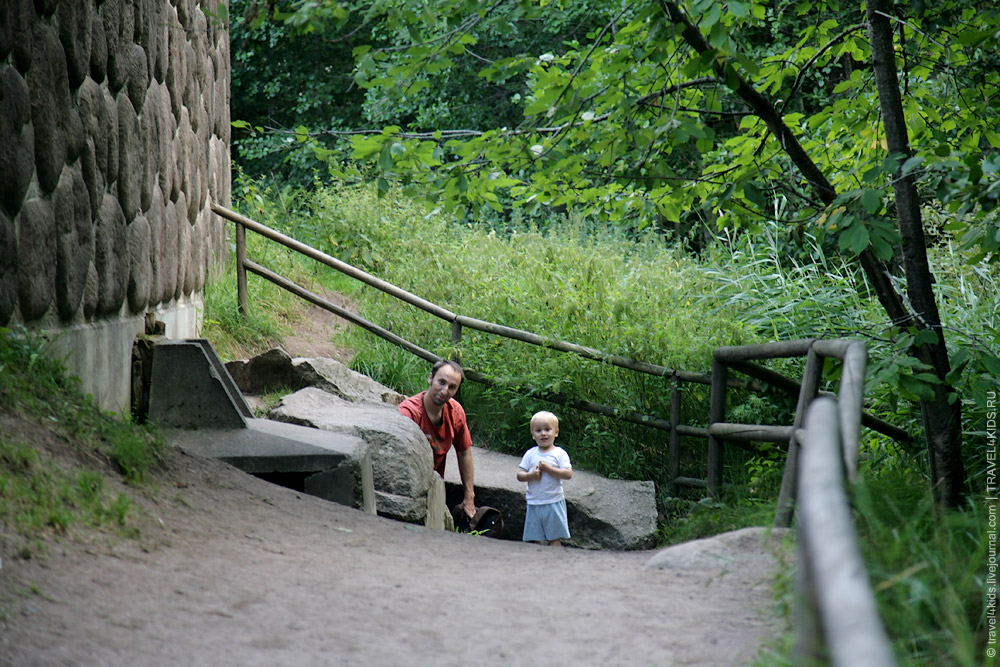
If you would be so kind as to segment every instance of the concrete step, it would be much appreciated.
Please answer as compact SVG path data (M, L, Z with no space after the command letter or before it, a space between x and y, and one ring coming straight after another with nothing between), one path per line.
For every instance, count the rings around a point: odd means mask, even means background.
M376 513L376 498L373 482L371 448L365 441L352 435L326 432L298 425L255 418L247 402L228 371L207 339L162 340L153 346L148 418L163 429L168 443L195 454L223 460L246 472L322 498Z

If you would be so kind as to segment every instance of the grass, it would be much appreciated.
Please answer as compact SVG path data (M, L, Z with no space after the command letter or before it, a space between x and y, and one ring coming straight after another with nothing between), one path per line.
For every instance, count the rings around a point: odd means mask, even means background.
M74 525L110 527L131 535L129 519L133 508L127 494L110 490L101 469L117 474L127 485L141 485L162 458L166 444L157 433L134 425L98 408L92 399L81 392L78 379L68 375L63 365L44 354L42 341L25 330L16 331L0 328L0 414L10 426L0 437L0 521L31 540L49 533L65 533ZM70 462L55 454L62 450L71 453Z

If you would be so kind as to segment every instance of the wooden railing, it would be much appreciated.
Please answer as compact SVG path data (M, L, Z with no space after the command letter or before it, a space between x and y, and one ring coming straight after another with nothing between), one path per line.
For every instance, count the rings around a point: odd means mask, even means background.
M856 476L858 412L852 396L841 396L839 402L829 397L819 397L812 401L805 416L803 430L796 435L802 444L799 478L800 482L798 546L799 550L797 636L795 653L798 664L831 664L841 667L892 667L896 662L878 610L858 544L845 482Z
M213 204L213 212L236 224L238 310L245 314L249 308L246 275L247 270L431 363L441 357L341 307L250 260L246 255L246 228L451 323L453 344L459 345L465 327L668 379L672 383L669 419L635 413L623 413L605 405L521 386L521 390L544 400L669 432L669 478L674 486L704 487L714 495L722 488L723 443L745 446L752 442L787 443L787 454L774 525L790 526L799 492L800 554L799 587L802 610L798 620L797 656L802 662L832 661L834 665L884 667L895 665L860 555L844 485L856 481L860 425L901 441L909 440L907 432L863 412L866 347L860 341L811 339L715 349L711 375L676 370L472 318L458 315L226 208ZM731 423L726 421L727 391L734 388L762 391L764 384L799 397L792 426ZM681 387L684 382L710 386L710 413L707 428L681 424ZM706 438L708 442L707 480L679 476L680 437ZM762 360L806 356L801 384L757 363ZM825 358L839 359L843 365L838 397L818 390ZM504 381L466 369L468 379L493 386L508 386ZM730 377L730 369L748 376L747 381Z

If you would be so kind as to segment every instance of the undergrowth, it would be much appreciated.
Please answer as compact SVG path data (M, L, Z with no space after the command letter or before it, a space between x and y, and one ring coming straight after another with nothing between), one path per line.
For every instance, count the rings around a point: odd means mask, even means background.
M91 397L82 393L78 379L68 374L64 366L47 355L41 338L27 331L0 328L0 417L27 426L0 433L0 523L10 526L29 539L39 537L48 531L63 534L75 524L110 527L130 533L131 501L126 494L112 492L100 469L108 466L130 485L142 484L163 457L166 444L157 433L134 425L100 409ZM76 463L56 466L50 452L40 445L43 438L73 453ZM30 435L18 436L26 427Z

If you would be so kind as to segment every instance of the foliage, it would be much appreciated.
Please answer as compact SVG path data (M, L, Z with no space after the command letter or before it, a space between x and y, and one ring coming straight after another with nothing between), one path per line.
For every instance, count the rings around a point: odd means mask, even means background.
M47 356L41 338L25 330L18 332L0 327L0 408L21 410L34 419L52 421L58 424L65 436L83 444L116 466L128 482L137 483L142 481L152 467L161 459L165 443L155 432L138 430L98 409L90 396L81 394L78 379L67 374L62 363Z
M249 311L243 316L238 311L238 299L235 249L231 246L226 269L206 284L204 293L205 307L202 334L211 340L220 357L226 360L251 357L277 345L291 331L300 314L301 300L256 275L248 273ZM235 182L232 206L243 214L275 229L288 230L293 219L297 221L294 228L297 240L318 246L318 229L309 226L307 217L303 219L304 201L308 194L305 190L289 186L280 188L273 184L260 184L240 175ZM315 265L307 266L296 253L249 231L246 235L248 257L308 288L314 286L317 278Z
M930 493L916 478L912 469L893 467L865 471L854 495L863 556L887 631L902 665L952 665L969 666L984 664L986 628L985 581L987 557L986 502L980 494L975 494L966 507L937 516Z
M757 229L762 219L774 219L800 235L804 229L860 267L895 328L886 332L898 350L888 371L903 398L919 402L941 502L958 503L965 488L959 427L964 398L953 382L966 366L984 370L1000 368L995 336L973 351L962 344L946 350L925 255L926 240L919 202L927 203L926 216L939 216L973 262L995 259L1000 237L996 214L1000 136L996 93L1000 79L989 40L1000 28L1000 11L963 0L906 6L868 3L867 10L837 1L785 2L699 0L682 6L670 1L630 3L592 16L588 33L484 63L478 75L486 84L520 82L512 101L524 111L524 122L465 130L416 128L405 119L352 136L350 158L317 144L317 154L340 179L372 178L384 195L394 183L453 212L484 204L503 214L512 205L586 212L587 217L638 230L653 225ZM383 21L400 43L369 42L354 49L356 83L388 101L429 88L431 77L473 57L480 40L539 17L558 25L577 7L576 2L480 4L439 0L430 4L391 0L387 2L337 5L342 20L354 12ZM312 26L327 5L299 1L288 21ZM317 141L304 127L298 138L306 145Z

